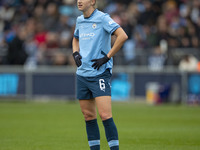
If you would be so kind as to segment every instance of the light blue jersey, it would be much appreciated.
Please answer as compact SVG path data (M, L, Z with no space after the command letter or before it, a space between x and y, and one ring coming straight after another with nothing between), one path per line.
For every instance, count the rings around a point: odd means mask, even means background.
M108 67L112 73L113 60L112 58L105 64L101 66L99 70L93 68L92 66L93 62L91 62L92 59L96 59L101 58L108 54L111 48L111 35L116 29L120 27L117 23L112 20L109 15L102 12L97 9L94 11L89 18L84 18L83 14L77 18L75 31L74 32L74 37L78 39L79 39L80 54L82 57L81 62L82 60L82 64L81 66L77 68L77 72L76 73L81 76L89 77L93 77L103 73Z

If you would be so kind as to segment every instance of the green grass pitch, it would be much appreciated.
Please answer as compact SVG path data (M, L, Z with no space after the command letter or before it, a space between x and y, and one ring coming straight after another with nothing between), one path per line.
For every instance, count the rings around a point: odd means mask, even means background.
M85 124L78 103L64 102L50 102L46 103L26 102L0 102L0 150L89 150L86 137ZM183 105L179 106L167 105L152 106L130 102L126 103L115 103L113 105L113 117L118 128L120 145L121 150L200 150L200 107L196 106L187 106ZM101 123L99 116L98 119L101 135L101 150L108 150L109 148L107 144L102 123Z

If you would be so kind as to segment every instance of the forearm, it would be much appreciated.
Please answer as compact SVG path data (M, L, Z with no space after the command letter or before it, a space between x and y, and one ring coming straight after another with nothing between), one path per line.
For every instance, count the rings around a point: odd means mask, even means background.
M78 53L79 51L79 40L74 37L72 43L72 45L73 53L77 51Z
M116 34L116 38L117 37L115 42L113 46L107 55L108 58L110 58L114 56L120 49L123 45L124 43L128 38L126 34L123 30L124 29L120 28L116 30L114 34L115 36Z

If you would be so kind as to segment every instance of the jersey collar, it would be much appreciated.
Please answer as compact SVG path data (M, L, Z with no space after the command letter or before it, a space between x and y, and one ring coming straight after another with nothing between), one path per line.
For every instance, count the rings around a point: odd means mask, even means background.
M97 10L96 8L89 17L84 17L84 19L88 19L92 17L95 13Z

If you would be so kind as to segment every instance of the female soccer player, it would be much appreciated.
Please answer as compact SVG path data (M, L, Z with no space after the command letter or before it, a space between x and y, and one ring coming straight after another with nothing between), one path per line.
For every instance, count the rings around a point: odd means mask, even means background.
M73 47L73 56L77 66L77 99L79 99L80 107L85 119L88 142L91 150L100 150L100 135L97 120L96 105L105 129L106 136L109 146L111 150L119 150L118 132L112 117L111 102L111 90L110 81L112 70L113 62L112 58L116 52L120 49L128 37L122 28L115 22L111 19L109 15L102 12L95 8L96 0L77 0L77 5L79 10L83 12L83 14L77 18L73 41L72 43ZM111 35L116 35L116 40L112 48L111 47Z

